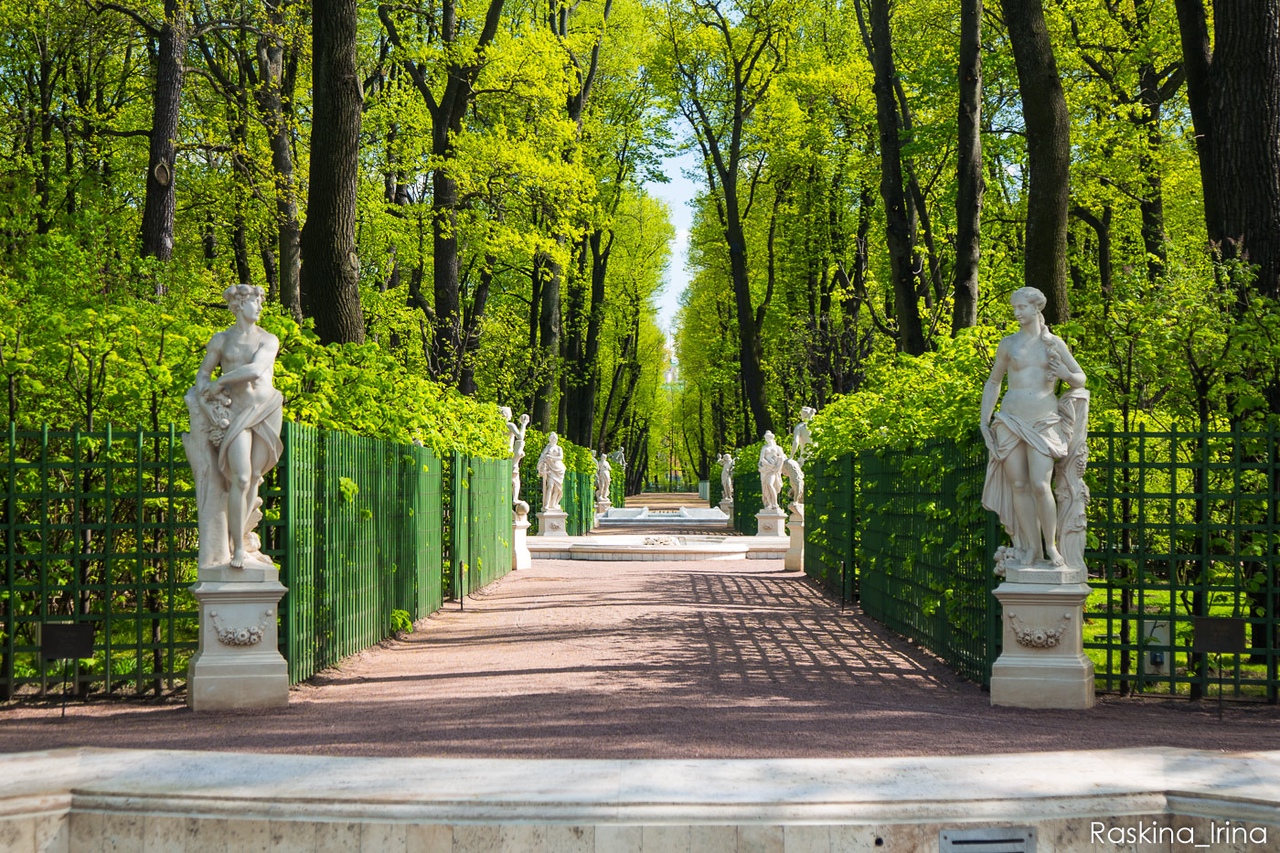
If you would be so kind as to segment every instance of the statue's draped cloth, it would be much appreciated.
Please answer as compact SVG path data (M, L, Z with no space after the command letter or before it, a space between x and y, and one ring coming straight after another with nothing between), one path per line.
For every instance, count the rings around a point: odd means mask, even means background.
M272 389L272 394L266 399L237 413L231 421L219 446L217 465L225 480L229 468L226 458L228 448L242 431L249 430L253 433L254 448L261 446L268 456L262 472L270 471L276 466L283 452L283 444L281 439L283 395L278 389Z
M1045 456L1057 460L1065 458L1069 450L1069 436L1062 418L1058 412L1034 422L1001 412L994 415L991 428L992 442L982 500L983 507L996 512L1004 528L1011 533L1017 529L1014 507L1015 499L1013 488L1006 471L1006 463L1010 455L1019 445L1024 444ZM1031 544L1014 541L1015 548Z

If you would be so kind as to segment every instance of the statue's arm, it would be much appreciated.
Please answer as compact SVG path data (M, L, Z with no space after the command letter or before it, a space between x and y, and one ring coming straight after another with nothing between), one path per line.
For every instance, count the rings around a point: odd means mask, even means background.
M1086 383L1086 376L1073 355L1062 340L1058 338L1055 350L1056 359L1054 359L1056 368L1056 376L1073 389L1083 388Z
M270 378L274 371L274 365L279 349L279 340L275 335L265 332L263 338L252 359L245 364L225 372L220 376L218 381L222 383L231 383L248 384Z
M985 442L990 446L991 441L990 424L1008 367L1009 356L1006 345L1003 340L998 347L995 361L990 374L984 386L981 403L980 430Z
M221 333L215 333L206 346L206 352L196 376L195 385L197 392L203 395L213 386L212 373L221 361Z

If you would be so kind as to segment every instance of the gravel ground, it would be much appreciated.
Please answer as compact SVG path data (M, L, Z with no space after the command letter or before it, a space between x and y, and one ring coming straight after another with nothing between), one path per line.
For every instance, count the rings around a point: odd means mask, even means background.
M1216 703L1105 697L1089 712L1035 711L991 707L986 693L852 609L843 611L799 573L781 571L781 561L609 563L539 560L467 599L419 623L414 633L366 651L293 690L288 710L268 713L192 713L176 702L92 701L72 704L64 721L55 705L18 705L0 711L0 750L10 752L71 746L166 748L343 755L562 758L739 758L940 755L1157 746L1244 750L1280 749L1280 708L1228 704L1220 721Z

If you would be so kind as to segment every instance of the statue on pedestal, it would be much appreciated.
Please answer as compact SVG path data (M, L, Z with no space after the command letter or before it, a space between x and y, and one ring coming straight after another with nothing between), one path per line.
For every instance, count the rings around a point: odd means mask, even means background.
M982 396L980 429L990 455L983 495L983 506L997 513L1013 544L998 556L999 569L1042 566L1084 568L1084 506L1089 494L1082 478L1086 462L1088 392L1084 388L1087 378L1061 338L1051 333L1041 314L1047 298L1036 288L1026 287L1014 291L1010 298L1019 331L1002 339ZM1069 387L1061 399L1054 394L1059 380ZM996 413L995 408L1005 378L1008 385Z
M800 420L793 429L791 453L789 457L801 467L807 459L809 447L813 443L808 423L816 413L815 409L811 407L802 407L800 414Z
M561 501L563 493L563 484L566 472L562 448L559 444L557 434L553 432L548 435L547 443L540 456L537 465L537 470L542 479L544 512L561 511Z
M513 421L512 410L508 407L500 407L500 411L507 422L508 434L508 448L512 455L512 497L513 503L520 503L519 495L521 484L520 464L525 455L525 434L531 417L527 414L521 414L518 425Z
M764 433L764 445L760 452L758 467L761 483L763 510L779 510L779 496L782 486L782 473L786 457L784 451L776 443L774 435L770 430Z
M598 501L603 502L609 502L610 498L611 476L611 466L610 461L607 455L601 452L597 459L597 469L596 496Z
M277 464L283 449L281 438L283 396L272 384L275 359L279 349L278 338L255 324L260 317L265 294L261 287L243 284L229 286L222 295L237 320L233 326L212 336L193 386L184 397L191 417L191 431L183 439L195 478L199 532L199 568L227 565L236 570L247 566L275 568L270 558L261 553L259 539L254 530L262 515L258 490L267 472Z
M731 453L725 452L718 457L718 461L721 466L721 480L723 500L732 501L734 496L734 486L733 477L735 461Z

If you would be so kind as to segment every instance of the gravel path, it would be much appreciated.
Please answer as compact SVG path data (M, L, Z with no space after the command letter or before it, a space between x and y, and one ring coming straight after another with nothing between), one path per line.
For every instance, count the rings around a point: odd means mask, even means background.
M270 713L193 715L182 704L102 700L71 705L63 722L55 704L0 709L0 750L9 752L70 746L172 748L346 755L561 758L738 758L939 755L1154 746L1241 750L1280 749L1280 708L1228 704L1220 722L1216 703L1102 697L1090 712L1031 711L991 707L986 693L852 609L844 612L799 574L781 571L781 561L607 563L541 560L470 597L461 611L454 601L407 636L360 654L293 691L288 710Z

